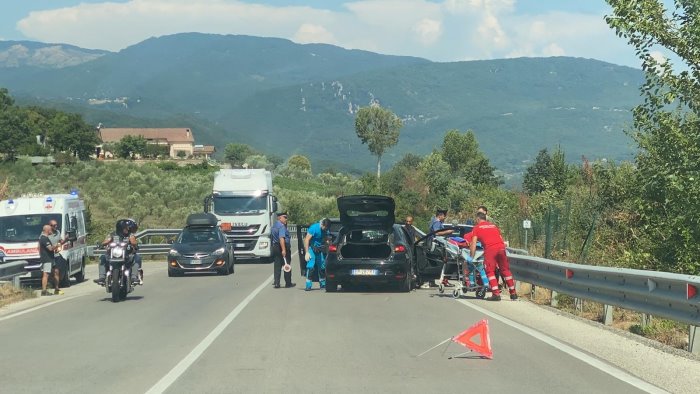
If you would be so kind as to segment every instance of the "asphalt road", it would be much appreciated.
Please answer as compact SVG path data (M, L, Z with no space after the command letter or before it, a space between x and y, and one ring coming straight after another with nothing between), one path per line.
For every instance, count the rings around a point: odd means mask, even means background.
M330 294L318 290L304 292L302 278L295 272L296 289L274 289L271 285L272 265L238 264L233 276L200 275L168 279L164 263L146 263L146 283L116 305L105 291L90 281L68 288L65 295L32 300L0 310L0 392L109 393L133 392L204 393L255 392L411 393L464 392L507 392L572 393L697 392L700 382L700 361L669 353L601 327L558 314L525 301L493 303L466 298L458 302L431 289L406 293L368 289ZM470 353L453 358L468 349L455 344L441 346L419 357L420 353L457 334L483 318L489 321L493 360ZM88 274L94 276L95 266L89 266Z

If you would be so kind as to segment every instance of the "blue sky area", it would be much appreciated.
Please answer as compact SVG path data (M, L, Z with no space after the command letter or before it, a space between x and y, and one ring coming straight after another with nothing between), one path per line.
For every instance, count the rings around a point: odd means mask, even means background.
M610 7L602 0L275 0L260 1L210 0L5 0L0 7L0 40L25 40L70 44L86 48L117 51L151 37L190 31L221 34L240 34L286 38L299 43L323 42L347 48L363 49L386 54L419 56L435 61L454 61L532 56L569 56L591 58L639 68L639 63L632 49L606 25L603 19Z

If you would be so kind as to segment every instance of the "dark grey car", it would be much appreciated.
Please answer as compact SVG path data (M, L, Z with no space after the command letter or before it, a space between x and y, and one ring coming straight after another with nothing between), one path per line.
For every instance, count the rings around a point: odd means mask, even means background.
M194 225L189 225L183 229L173 245L168 255L168 276L181 276L187 272L216 272L222 275L234 274L235 259L232 245L218 225L211 225L202 220L188 220L188 223L199 223Z

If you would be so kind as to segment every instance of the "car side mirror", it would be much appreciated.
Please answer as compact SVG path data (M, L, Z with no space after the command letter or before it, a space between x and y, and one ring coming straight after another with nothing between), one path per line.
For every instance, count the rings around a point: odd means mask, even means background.
M66 233L69 241L73 242L77 241L77 233L76 229L69 229Z

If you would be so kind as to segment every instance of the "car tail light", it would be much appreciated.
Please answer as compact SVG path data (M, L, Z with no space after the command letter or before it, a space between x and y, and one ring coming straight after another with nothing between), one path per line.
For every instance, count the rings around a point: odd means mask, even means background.
M399 253L405 253L406 251L406 247L403 245L398 245L394 247L394 252Z
M329 252L334 253L338 252L337 251L337 245L331 244L333 245L329 245Z

